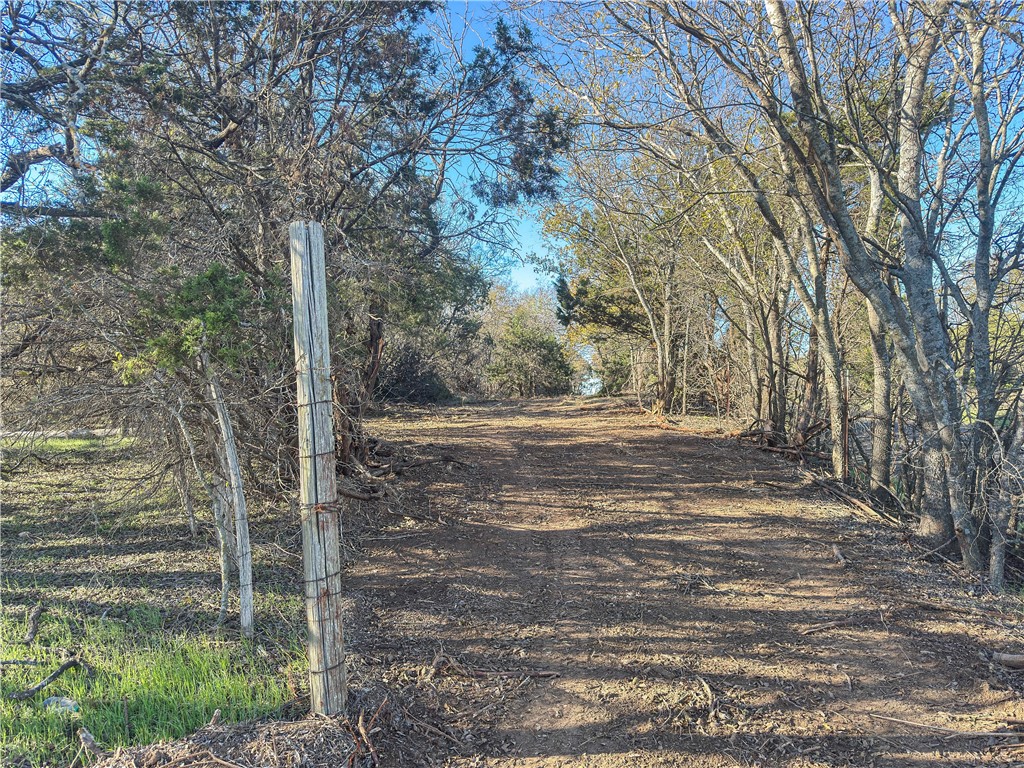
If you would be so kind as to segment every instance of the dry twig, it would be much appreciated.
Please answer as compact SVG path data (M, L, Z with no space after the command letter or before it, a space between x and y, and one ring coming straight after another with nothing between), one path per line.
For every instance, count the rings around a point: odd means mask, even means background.
M82 749L94 757L101 759L108 754L98 746L93 736L86 728L82 727L78 732L79 739Z
M40 619L44 609L42 603L37 603L31 612L28 618L28 628L22 642L23 644L28 645L34 641L39 629Z
M37 684L23 691L9 694L7 698L18 701L29 699L37 693L60 677L63 673L69 669L77 667L89 673L90 669L86 663L80 659L76 658L72 658L62 664L53 672Z
M996 737L1004 738L1009 737L1020 737L1023 735L1018 732L1012 732L990 731L985 732L977 731L963 731L956 729L922 723L870 713L867 713L869 717L896 723L950 734L954 737L973 738Z
M831 629L855 625L857 624L857 620L850 618L826 622L813 625L804 629L799 632L800 635L808 635Z

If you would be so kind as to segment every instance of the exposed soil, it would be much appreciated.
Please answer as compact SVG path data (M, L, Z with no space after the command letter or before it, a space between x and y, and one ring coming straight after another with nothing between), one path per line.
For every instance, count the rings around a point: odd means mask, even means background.
M386 690L391 699L387 732L375 734L383 765L518 766L941 766L1006 765L1024 757L1017 737L971 735L1008 730L1007 718L1024 718L1014 676L987 661L991 650L1020 650L1020 602L1013 598L975 598L961 576L919 557L899 532L829 499L794 466L730 439L655 429L646 418L611 400L586 404L551 400L398 411L373 422L373 432L423 455L451 454L474 467L435 464L412 471L391 511L442 522L411 519L367 537L347 580L356 617L350 630L357 706L372 712Z

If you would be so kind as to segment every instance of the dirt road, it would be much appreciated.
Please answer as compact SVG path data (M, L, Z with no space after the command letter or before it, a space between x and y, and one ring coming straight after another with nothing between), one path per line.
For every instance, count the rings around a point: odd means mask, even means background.
M831 501L787 463L727 439L660 430L622 404L604 400L589 404L551 400L407 412L375 421L372 431L425 456L451 455L474 466L432 464L415 470L392 511L401 523L366 538L348 581L354 608L355 683L369 705L375 693L369 681L383 681L392 698L391 740L381 759L387 765L518 766L959 766L1014 763L1024 750L997 748L1015 739L965 735L1006 729L1006 718L1024 718L1011 675L989 665L986 650L1021 650L1013 624L988 611L1019 609L1017 601L972 599L952 573L915 557L898 533ZM960 613L933 608L943 604L965 606Z

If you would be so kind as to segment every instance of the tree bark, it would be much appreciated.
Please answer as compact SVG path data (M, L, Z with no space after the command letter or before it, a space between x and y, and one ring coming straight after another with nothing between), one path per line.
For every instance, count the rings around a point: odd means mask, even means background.
M220 476L216 474L211 485L211 505L217 537L220 567L221 591L217 624L222 625L227 619L230 603L230 587L233 568L237 561L235 540L232 529L229 511L230 506L227 497L226 484Z
M745 345L748 361L748 384L751 392L750 415L751 420L755 422L763 419L762 407L764 398L763 397L762 377L758 352L755 346L755 327L752 315L753 310L749 302L743 301L743 312L745 328Z
M892 450L892 402L891 395L892 381L891 356L888 339L884 325L870 302L866 302L867 308L873 367L872 390L872 444L870 470L870 491L877 501L884 504L890 501Z
M989 513L992 530L988 579L990 588L996 592L1002 591L1005 583L1005 567L1007 544L1007 536L1013 514L1013 491L1010 485L1015 482L1019 483L1021 475L1024 471L1024 406L1018 404L1016 422L1005 447L1005 453L1002 458L1005 465L1002 469L995 494L989 505Z
M219 433L221 453L227 482L226 495L232 508L238 573L239 577L240 623L242 635L247 638L254 637L254 609L252 563L252 555L249 537L249 528L246 501L244 496L242 476L232 424L219 382L205 360L205 365L209 376L208 387Z
M212 435L208 435L216 465L212 481L207 482L201 467L196 446L181 411L182 405L179 400L179 407L169 409L179 426L197 477L209 496L217 536L220 568L221 588L220 603L217 624L221 625L226 621L229 605L232 568L236 561L234 539L231 529L231 519L227 512L226 494L223 480L218 469L221 465L217 439Z
M682 416L686 416L688 412L688 380L690 348L690 317L688 313L685 323L684 339L682 353L682 382L681 405L680 412Z
M800 406L800 410L794 430L792 441L794 445L802 446L807 443L807 433L814 420L814 415L817 409L819 371L818 370L818 344L816 327L812 323L808 335L808 349L804 388Z
M1008 526L1010 521L1011 501L1005 494L997 493L989 504L989 517L991 529L991 537L988 570L988 584L990 589L997 593L1002 592L1005 584L1005 570Z
M930 434L925 440L922 455L922 488L918 535L931 550L950 542L956 536L949 503L949 494L942 450L940 443L936 436Z
M765 381L766 429L771 433L770 441L772 445L779 445L784 442L788 412L785 382L785 353L783 341L783 324L777 296L765 314L765 338L766 346Z

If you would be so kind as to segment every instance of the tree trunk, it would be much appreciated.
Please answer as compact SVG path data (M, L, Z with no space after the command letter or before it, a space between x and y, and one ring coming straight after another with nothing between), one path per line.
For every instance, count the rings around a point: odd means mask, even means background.
M749 302L744 302L743 307L745 330L745 345L748 361L748 376L751 393L750 415L752 421L757 422L763 418L762 411L763 397L762 380L759 357L755 344L755 327L752 315L752 308Z
M901 229L905 258L902 276L908 304L915 326L921 384L929 392L937 434L943 457L950 511L965 567L975 573L983 568L978 529L967 503L967 480L959 437L960 407L948 341L935 301L934 270L935 257L925 229L921 205L921 170L923 150L921 123L930 60L938 44L941 15L949 3L938 4L936 19L908 55L901 96L898 144L897 186L902 198Z
M939 33L949 2L936 2L911 46L909 33L900 38L906 61L899 77L896 185L900 196L900 219L905 258L900 275L906 294L906 310L889 286L884 284L848 208L837 154L815 119L817 109L783 1L767 0L766 9L795 105L797 123L818 163L797 165L795 170L805 178L821 215L843 247L846 273L871 301L892 330L907 385L916 409L934 423L943 454L950 508L965 567L975 573L983 567L978 530L967 503L965 470L959 436L960 409L955 383L948 380L954 367L934 299L934 255L922 211L921 172L923 149L921 128L929 65L939 43ZM780 119L772 121L778 137L795 157L793 135Z
M690 318L688 313L685 323L684 340L682 355L682 374L681 415L686 416L688 412L688 374L690 350Z
M848 459L849 455L847 443L846 426L847 412L845 394L842 379L841 363L838 350L834 346L824 345L824 379L828 400L829 417L833 436L831 455L833 474L839 479L845 482L849 475Z
M254 611L252 561L246 501L244 495L241 470L231 421L218 380L209 368L208 361L204 361L209 377L208 385L217 423L227 484L227 496L232 507L239 579L240 621L242 635L247 638L254 637Z
M372 401L383 358L383 354L386 344L384 336L384 320L371 316L368 327L367 351L368 355L367 363L362 375L362 386L354 426L359 432L359 438L360 460L365 463L368 459L369 443L364 437L362 431L366 409Z
M785 382L785 355L783 342L782 319L777 305L773 305L766 314L764 335L766 346L765 381L767 389L765 394L766 408L766 428L770 433L770 442L774 445L783 444L785 437L787 414L787 404Z
M808 336L808 349L805 384L798 417L794 430L792 442L796 445L802 446L807 443L807 433L812 424L817 407L819 370L818 359L818 337L816 328L812 322Z
M1007 544L1007 535L1010 528L1013 510L1011 482L1014 482L1012 475L1019 477L1019 473L1024 469L1024 413L1018 412L1016 418L1016 425L1010 436L1003 461L1007 465L1002 468L996 492L989 505L989 516L992 533L988 575L989 587L995 592L1002 591L1005 581L1005 564Z
M892 382L891 355L885 327L870 301L867 304L873 367L872 427L872 444L870 470L870 490L875 499L882 503L890 501L892 449L892 405L891 394Z
M644 411L642 388L641 355L637 347L630 345L630 373L631 383L633 387L639 410Z
M230 506L227 500L226 486L222 478L216 475L211 486L211 504L217 536L220 566L221 587L220 604L217 622L218 626L223 624L227 619L230 600L230 588L233 565L237 560L235 553L236 548L231 527L231 517L228 512Z
M934 436L930 436L925 441L923 451L921 506L918 528L918 535L931 550L951 543L955 535L949 502L949 494L941 447Z
M991 500L989 506L989 518L991 530L991 538L988 569L988 583L991 590L998 593L1002 591L1005 583L1005 566L1007 543L1007 536L1011 507L1010 499L1002 493L997 493Z
M175 483L186 518L188 524L191 537L196 538L198 531L193 500L188 482L187 473L183 465L179 462L174 469Z
M312 711L317 714L334 715L343 713L346 705L347 683L343 629L341 563L341 517L338 503L330 376L331 367L327 319L327 303L323 228L318 222L296 222L290 225L293 313L299 435L300 499Z
M223 480L217 469L214 470L212 481L208 482L201 467L196 447L182 413L182 404L179 399L179 407L169 409L179 426L197 477L209 496L217 536L220 566L221 584L220 606L217 622L218 626L226 622L229 604L232 567L236 561L234 539L230 526L231 519L227 512L226 494ZM217 467L221 465L218 442L213 435L208 434L208 441L212 446L212 450Z

